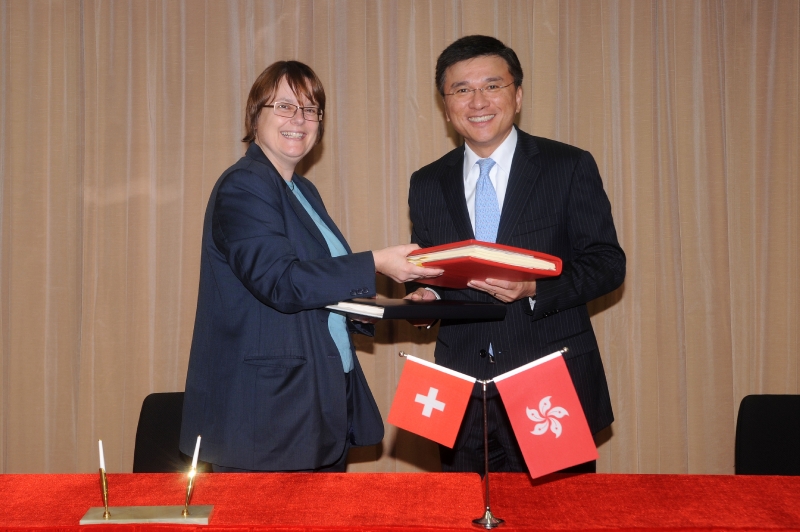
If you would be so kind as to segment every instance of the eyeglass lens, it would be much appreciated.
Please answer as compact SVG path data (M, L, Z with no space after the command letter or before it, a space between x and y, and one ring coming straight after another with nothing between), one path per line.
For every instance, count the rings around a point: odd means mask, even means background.
M480 88L471 89L469 88L461 88L450 94L452 96L462 99L470 98L479 92L488 97L495 96L503 89L514 84L512 83L507 85L499 86L496 84L490 84Z
M272 105L273 108L276 115L288 118L293 118L300 107L293 104L280 102ZM320 111L317 107L303 107L302 109L303 119L310 121L321 121Z

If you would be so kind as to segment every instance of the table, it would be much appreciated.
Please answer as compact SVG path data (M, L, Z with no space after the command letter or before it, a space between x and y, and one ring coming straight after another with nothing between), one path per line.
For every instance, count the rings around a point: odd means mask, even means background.
M354 473L346 474L202 474L197 477L192 504L214 504L209 527L166 525L93 525L81 527L77 523L89 507L102 505L97 474L0 474L0 532L44 531L75 532L166 532L272 532L360 530L369 531L409 529L426 532L477 530L470 522L483 514L483 489L479 475L444 473ZM524 474L492 474L490 478L493 513L507 522L499 531L596 530L647 531L727 530L800 531L800 477L697 475L554 474L534 481ZM179 505L184 502L185 474L108 474L110 505Z

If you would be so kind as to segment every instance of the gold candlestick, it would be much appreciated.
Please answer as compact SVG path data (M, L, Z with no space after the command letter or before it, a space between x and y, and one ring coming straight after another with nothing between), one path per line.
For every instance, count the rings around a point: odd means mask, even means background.
M188 480L186 494L184 509L183 509L182 514L185 518L189 516L189 512L188 510L193 488L193 484L196 473L196 467L192 467L191 471L188 474Z
M108 508L108 486L106 474L105 469L101 468L99 470L100 473L101 489L104 507L104 511L103 516L104 519L110 519L110 514Z

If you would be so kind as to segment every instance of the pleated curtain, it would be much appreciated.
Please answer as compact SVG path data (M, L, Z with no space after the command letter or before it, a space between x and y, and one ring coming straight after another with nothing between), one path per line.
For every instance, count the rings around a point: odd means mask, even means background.
M742 396L753 393L798 393L798 330L800 326L800 182L800 3L795 0L303 0L299 1L153 0L0 0L0 472L87 472L97 470L96 439L103 439L109 472L131 471L136 424L143 397L154 391L183 391L195 314L203 214L211 188L222 171L243 155L244 106L251 83L269 63L284 58L307 62L323 80L328 98L325 137L299 168L317 185L332 216L356 252L410 241L407 195L410 174L462 142L445 120L433 80L436 57L453 39L475 33L494 35L516 50L525 71L519 127L530 133L563 141L590 151L598 162L629 268L623 287L590 304L617 420L600 438L599 472L732 474L736 412ZM432 360L436 331L420 331L402 322L381 322L374 338L357 338L358 354L383 415L387 415L403 364L399 350ZM382 445L352 452L349 471L436 471L439 465L433 443L389 426ZM403 288L381 278L378 289L383 296L401 297Z

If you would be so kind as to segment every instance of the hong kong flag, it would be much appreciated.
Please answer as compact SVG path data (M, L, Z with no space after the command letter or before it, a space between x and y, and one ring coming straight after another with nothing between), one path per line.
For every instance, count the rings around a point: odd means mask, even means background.
M475 382L473 378L412 356L407 356L406 361L388 417L389 423L449 447L453 446L464 415L469 398Z
M531 476L535 478L575 465L597 459L598 454L581 405L561 352L556 352L493 379L499 391Z

